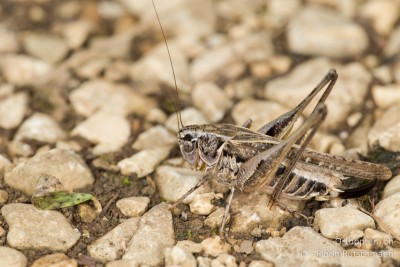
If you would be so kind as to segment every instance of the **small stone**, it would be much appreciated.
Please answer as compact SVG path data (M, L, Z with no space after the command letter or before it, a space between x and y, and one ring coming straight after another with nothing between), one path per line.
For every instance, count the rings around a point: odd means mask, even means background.
M346 18L340 14L326 8L318 7L306 7L289 21L287 36L289 49L295 53L307 55L317 55L340 58L353 57L361 54L368 46L368 36L362 27ZM321 36L326 37L321 39Z
M157 46L138 61L131 66L130 71L130 76L139 86L141 91L145 93L158 93L159 87L156 85L164 83L172 88L175 88L174 80L171 76L171 72L165 70L171 70L170 61L168 54L165 50L165 44L163 43ZM171 42L168 42L169 52L175 56L173 58L176 81L178 88L183 91L188 92L192 82L190 81L188 61L184 53L182 53L180 48L176 41Z
M372 252L368 250L358 249L348 249L350 250L346 250L346 257L343 257L342 262L342 266L359 266L372 267L376 267L381 266L382 262L382 260L378 253L372 253Z
M192 65L191 75L195 81L209 81L216 80L217 77L225 75L226 70L233 66L242 60L246 62L254 62L266 60L273 54L273 45L270 36L264 32L265 33L250 34L233 42L224 44L216 47L211 50L204 53L195 59Z
M259 260L253 260L253 262L252 260L248 266L249 267L273 267L274 265L273 263L269 262L267 262Z
M130 218L117 226L109 232L103 236L98 239L88 246L88 251L91 257L104 263L113 260L120 259L134 234L135 234L139 226L139 218Z
M336 241L340 241L340 242L344 248L345 247L354 245L356 246L361 245L361 242L358 241L364 236L364 232L361 230L354 230L352 231L342 239L336 239Z
M66 150L52 149L50 151L38 154L25 162L20 163L13 169L5 174L4 179L6 184L14 188L23 191L26 195L31 195L34 191L40 175L44 174L55 176L59 178L63 186L64 190L68 191L83 188L93 183L94 179L90 170L81 157L73 152Z
M28 262L27 259L24 254L15 249L3 246L0 246L0 266L3 267L23 267L27 266Z
M212 259L205 257L200 256L196 258L198 265L198 267L211 267L211 265Z
M203 249L203 245L189 240L180 240L182 241L178 241L176 245L180 247L181 247L187 251L191 253L201 253Z
M22 121L25 115L27 107L28 98L27 94L21 92L10 96L0 101L0 127L6 129L12 129L17 127Z
M379 108L384 109L385 109L393 105L399 105L400 103L400 84L394 84L392 85L387 85L383 86L379 85L374 85L372 89L372 94L374 101Z
M189 107L181 111L181 115L183 124L186 125L205 124L209 123L209 122L201 112L194 108ZM165 124L168 129L174 132L178 132L178 125L176 113L170 115Z
M0 188L0 206L4 205L8 200L8 192L4 190L1 190Z
M340 265L342 257L334 255L343 255L344 250L340 245L335 242L323 237L309 227L302 227L296 226L286 233L283 237L271 238L257 242L255 248L262 258L270 262L274 263L275 266L311 266L334 265ZM321 254L325 256L320 256Z
M86 120L77 125L72 131L71 134L74 136L80 136L97 145L93 149L93 153L96 155L112 152L119 150L128 140L130 135L130 129L128 120L124 117L120 115L115 115L104 111L100 111L95 113Z
M57 254L52 254L44 256L34 261L34 262L31 267L77 267L78 265L77 261L74 259L70 259L69 257L62 253L55 253Z
M66 134L52 117L46 114L40 113L34 113L32 116L25 120L16 133L14 138L18 141L26 139L29 140L35 140L40 142L49 143L55 143L55 142L65 138Z
M96 209L87 204L83 203L78 206L78 213L82 221L83 222L88 223L92 222L96 219L98 214L96 211Z
M176 137L164 127L160 125L158 125L149 129L144 132L140 133L132 147L137 150L149 149L162 147L167 146L175 146L177 142Z
M251 254L254 250L253 244L252 242L248 240L245 240L241 242L239 250L240 253Z
M329 208L321 209L316 212L315 217L314 223L318 226L323 236L334 239L342 239L346 237L351 231L356 230L363 230L367 228L375 228L375 224L373 219L371 217L356 209L348 207L343 207L341 208Z
M139 179L153 172L158 165L168 156L169 152L169 148L158 148L156 149L149 149L143 150L133 155L132 157L124 159L117 164L120 169L122 174L127 175L136 174Z
M51 64L57 63L65 57L68 51L67 43L61 38L57 36L43 33L29 33L25 35L24 42L24 47L27 52L31 55L43 60Z
M11 162L4 156L0 154L0 175L2 175L4 173L10 171L13 166Z
M2 227L0 225L0 237L4 236L6 234L6 230Z
M393 236L397 235L398 237L400 234L400 220L398 219L400 215L400 211L398 208L400 205L400 192L397 192L387 197L379 202L376 206L374 211L374 215L378 217L386 224L385 228L389 228L386 231L388 230L393 231Z
M193 199L193 200L190 204L190 208L191 212L192 212L199 215L208 215L216 209L216 207L212 204L212 200L222 198L221 194L216 194L211 192L209 193L197 194Z
M203 245L204 250L204 254L209 256L216 257L221 254L223 253L227 253L231 250L231 246L223 241L221 239L219 236L214 236L216 237L211 237L204 240L200 243Z
M204 221L204 224L213 229L220 227L222 224L223 217L225 212L225 208L221 207L220 207L209 215ZM230 215L228 212L227 221L228 223L230 220Z
M211 265L213 267L237 267L236 259L234 256L224 253L222 254L220 254L217 258L212 260Z
M165 123L167 119L167 114L166 116L165 112L160 109L156 108L153 108L148 114L146 118L147 121L154 123L160 124L164 124Z
M382 199L384 199L398 192L400 192L400 175L396 175L395 177L391 178L391 179L385 186L384 191L383 189Z
M10 228L7 235L7 243L12 247L19 249L34 249L38 250L45 249L66 251L74 245L80 237L79 231L71 227L64 216L59 212L51 210L39 210L32 205L24 204L15 203L6 205L0 210Z
M305 98L327 73L330 68L336 68L339 77L332 92L326 101L326 104L329 111L327 117L322 125L322 128L337 128L344 123L350 114L362 106L367 95L368 89L371 79L371 74L366 70L364 66L358 63L352 63L345 65L336 65L325 58L315 58L299 65L295 68L287 75L272 80L268 82L265 88L265 97L269 99L291 108L295 107ZM312 112L317 102L318 98L317 96L305 110L304 115L308 115Z
M391 32L389 39L384 49L384 55L388 57L392 57L399 53L400 51L400 27L397 27L396 29Z
M117 201L116 205L123 215L129 217L135 217L140 216L145 212L147 208L150 203L150 199L147 197L127 197L129 198L124 198Z
M368 228L364 230L364 238L363 243L368 244L372 244L374 249L375 248L382 249L387 246L393 246L393 242L394 242L393 238L390 234L379 231L374 229Z
M22 55L7 55L2 57L0 61L0 68L7 82L20 86L29 85L36 81L39 78L43 76L49 72L51 68L48 64L42 61L34 59L30 57Z
M385 111L383 115L377 120L370 130L368 134L368 140L371 147L376 144L388 150L393 151L400 151L400 119L397 115L400 111L400 105L394 105Z
M0 53L11 53L15 52L19 49L19 45L16 32L8 29L2 25L0 25L0 40L2 40L0 44Z
M140 94L123 85L102 80L96 80L91 80L84 83L72 92L69 97L73 107L77 113L86 117L90 116L97 112L102 111L116 115L126 116L131 113L135 113L141 115L145 115L155 107L155 101Z
M224 92L218 86L213 83L204 82L202 83L197 83L192 93L192 99L193 103L202 113L206 115L209 121L214 123L220 121L224 116L226 111L232 106L232 102Z
M134 260L117 260L115 261L111 261L109 262L104 266L109 267L140 267L140 265ZM145 264L144 266L146 266Z
M62 32L66 41L67 44L70 49L75 49L81 47L86 40L93 27L92 28L92 24L88 21L84 20L76 20L78 21L73 21L68 23L64 25L63 32Z
M154 207L140 218L139 227L138 229L132 238L129 246L123 255L123 259L134 260L139 264L158 265L162 264L164 256L163 252L166 248L171 247L175 244L174 235L174 231L171 212L168 210L168 206L166 203L162 203Z
M155 182L159 193L162 198L169 202L175 202L182 196L192 188L196 185L203 175L203 173L198 171L194 171L186 168L179 168L168 166L161 166L156 169L156 175ZM183 200L181 203L188 204L193 201L194 195L201 193L208 191L205 185L203 185Z
M8 149L9 153L13 156L17 156L28 157L32 155L33 154L33 150L31 146L30 145L20 141L12 140L14 141L9 142L8 145Z
M197 266L196 261L196 260L192 254L183 248L179 246L175 246L171 248L166 248L164 253L165 255L165 266L174 266L189 267L193 267Z
M400 5L398 2L389 0L382 0L378 1L368 1L360 7L359 13L360 17L366 21L370 21L374 30L379 34L383 35L387 35L391 33L395 24L396 24L400 15Z
M288 212L281 209L275 204L271 209L269 206L270 199L267 194L258 191L249 193L239 192L235 192L232 202L231 210L231 214L234 214L233 221L231 227L231 233L250 236L250 234L254 228L258 228L259 226L272 227L281 227L290 218L290 214ZM300 207L292 207L290 203L287 204L291 210L296 210Z
M76 70L76 74L80 77L84 79L94 79L98 77L110 63L110 59L108 58L103 57L100 57L93 59L80 66L78 66Z
M235 105L232 111L232 116L236 123L236 124L241 125L249 119L252 119L251 129L258 129L262 127L262 126L290 110L277 103L269 101L263 101L252 99L244 99Z

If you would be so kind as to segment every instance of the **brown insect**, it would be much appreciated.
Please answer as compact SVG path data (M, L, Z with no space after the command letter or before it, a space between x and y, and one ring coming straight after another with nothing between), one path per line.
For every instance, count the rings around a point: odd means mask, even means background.
M219 182L230 188L230 193L228 198L220 232L222 239L228 213L235 190L247 192L260 190L272 196L270 206L279 198L303 200L314 198L321 200L327 200L334 197L352 198L362 196L373 188L377 180L386 180L392 177L390 169L385 166L314 151L306 148L308 144L325 118L327 113L325 101L333 88L338 76L335 70L331 69L303 101L290 111L267 123L256 131L250 129L251 119L241 126L226 124L183 125L180 113L178 91L175 80L175 86L177 102L178 142L183 157L193 169L199 170L205 168L205 174L198 184L181 197L174 205L176 205L211 178L215 178ZM326 87L311 114L299 128L291 132L294 124L314 97ZM156 10L155 11L163 35L163 29ZM164 35L164 40L167 48L169 57L171 58L166 40ZM171 60L172 73L176 79ZM359 181L355 187L354 179Z

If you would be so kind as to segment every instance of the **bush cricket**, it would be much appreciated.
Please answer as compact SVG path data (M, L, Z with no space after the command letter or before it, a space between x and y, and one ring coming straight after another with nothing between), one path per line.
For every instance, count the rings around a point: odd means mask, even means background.
M334 86L338 76L334 69L329 70L320 82L303 101L290 111L267 123L256 131L250 130L251 120L246 121L242 126L236 126L229 124L209 124L184 126L180 114L178 91L170 53L160 20L153 2L154 7L167 50L175 83L176 99L171 98L175 105L178 124L178 142L183 157L194 170L205 169L205 174L195 186L181 197L173 206L173 208L194 191L211 178L215 178L218 182L227 186L230 190L220 231L220 235L223 240L227 217L235 190L250 192L256 190L260 190L271 196L270 206L279 198L303 200L314 198L318 200L327 200L334 197L352 198L362 196L375 186L376 180L386 180L392 177L391 171L386 166L314 151L306 148L312 138L325 118L327 113L325 102ZM293 125L306 108L322 89L322 95L311 114L300 127L292 132ZM350 177L359 180L360 184L352 187Z

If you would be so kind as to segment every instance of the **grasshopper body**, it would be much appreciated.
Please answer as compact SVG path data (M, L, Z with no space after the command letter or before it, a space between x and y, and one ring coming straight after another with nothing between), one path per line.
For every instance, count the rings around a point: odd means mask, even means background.
M322 80L298 106L255 131L249 129L250 121L242 127L226 124L214 124L181 126L178 135L180 149L185 160L195 169L206 169L206 174L200 182L180 199L178 203L210 178L216 178L219 182L228 186L231 191L227 204L224 217L220 231L222 238L228 212L235 189L247 192L255 190L260 190L272 196L271 204L280 197L283 198L303 200L313 198L324 200L339 196L347 198L358 197L368 192L375 184L378 179L386 180L392 177L391 171L385 166L314 151L305 148L326 116L327 111L324 102L331 91L337 79L336 71L331 69ZM313 111L306 121L295 131L291 133L293 125L311 101L327 84L326 88ZM347 180L351 177L362 181L356 186L352 186Z
M327 113L325 101L333 88L338 76L335 70L331 69L305 99L293 109L261 127L258 131L249 130L251 120L246 121L242 127L227 124L183 125L180 115L178 92L175 79L177 117L178 125L178 141L183 157L193 169L205 169L205 174L198 184L182 196L174 205L175 206L204 183L211 178L216 178L219 182L228 186L230 191L220 232L221 237L224 237L225 224L233 196L236 189L247 192L259 190L271 195L272 203L280 197L285 198L303 200L315 197L320 200L326 200L332 197L342 196L348 198L361 196L366 193L374 186L376 181L390 179L392 175L391 171L385 166L314 151L306 148L318 128L325 118ZM312 113L299 128L292 132L293 125L313 99L324 87L326 87ZM162 32L170 60L172 72L175 78L171 57L162 26L153 2L153 6ZM356 186L347 181L350 177L363 181Z

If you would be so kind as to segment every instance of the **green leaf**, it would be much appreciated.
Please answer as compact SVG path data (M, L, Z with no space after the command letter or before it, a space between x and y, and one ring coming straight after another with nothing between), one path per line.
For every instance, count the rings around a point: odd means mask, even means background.
M45 195L37 196L32 196L32 202L35 207L42 209L55 209L68 207L76 205L90 200L94 201L98 200L92 195L87 193L79 193L57 192L51 192Z

